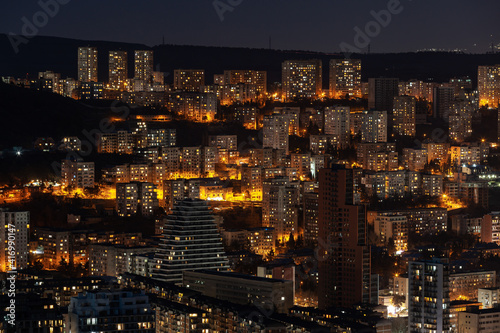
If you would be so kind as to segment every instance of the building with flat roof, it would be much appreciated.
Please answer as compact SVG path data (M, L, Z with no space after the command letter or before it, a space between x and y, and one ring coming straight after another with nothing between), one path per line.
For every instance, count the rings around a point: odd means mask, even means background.
M256 306L264 309L275 308L278 313L287 313L290 308L294 305L294 300L293 281L258 277L251 275L241 274L229 272L221 272L206 270L191 272L187 271L183 272L183 286L198 291L207 296L240 304L246 304L251 303Z

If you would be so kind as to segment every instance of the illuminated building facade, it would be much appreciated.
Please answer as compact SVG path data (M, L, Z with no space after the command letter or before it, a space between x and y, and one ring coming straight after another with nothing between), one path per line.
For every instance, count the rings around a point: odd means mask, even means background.
M0 271L5 272L11 270L20 270L28 267L29 257L28 259L29 251L28 247L29 243L30 212L26 211L20 212L13 212L6 210L0 209ZM13 248L12 250L12 242L14 242Z
M233 85L242 83L255 86L255 88L257 95L265 95L267 92L267 71L245 70L225 70L223 76L223 85Z
M217 95L210 93L183 92L170 95L169 107L171 111L189 120L201 122L211 122L215 117L217 110Z
M78 81L83 82L98 82L98 53L97 48L93 47L78 47Z
M68 308L68 312L67 321L65 327L71 332L114 332L124 330L133 330L137 332L151 333L155 332L155 319L154 312L151 308L148 297L143 292L135 293L131 291L117 290L108 290L104 291L88 291L72 298Z
M347 96L357 98L361 98L361 60L357 59L332 59L330 62L330 75L329 79L330 87L330 98L344 98Z
M153 79L154 66L153 55L153 50L136 50L134 54L134 78L138 80L142 80L146 84L151 84Z
M124 90L127 82L128 76L128 56L126 51L109 51L109 88L116 90Z
M174 72L174 80L173 89L176 90L184 91L199 92L201 87L205 85L205 74L204 70L198 69L175 69Z
M408 136L412 137L416 135L416 101L414 97L408 96L400 96L394 98L393 115L393 129L395 134L403 136Z
M63 160L61 164L61 177L62 185L68 187L79 188L87 188L94 187L95 169L94 162L73 161L67 160Z
M285 115L271 115L264 117L263 134L263 147L276 149L283 150L288 154L289 148L289 117Z
M387 111L364 111L363 114L361 128L361 136L362 142L369 143L380 143L387 142Z
M386 215L378 215L375 219L374 224L374 228L375 232L380 238L380 242L385 245L392 241L394 246L394 251L406 251L408 246L408 222L406 217L397 214L393 215L388 214Z
M116 209L119 216L127 216L127 217L135 215L139 213L143 216L152 216L159 205L157 197L156 188L155 184L144 182L133 182L129 183L120 183L116 185Z
M494 108L498 107L500 99L500 65L496 65L492 66L479 66L478 71L478 85L480 101L481 106L487 105L490 107Z
M408 333L434 332L448 332L450 324L450 318L449 277L449 264L436 258L434 261L409 262L408 267L408 279L409 287L408 292L409 296L408 317Z
M332 135L338 138L341 147L345 148L349 146L350 142L350 107L326 107L324 111L324 135Z
M290 184L289 180L284 178L276 178L274 179L269 179L263 182L262 222L262 226L269 228L275 228L276 238L283 242L287 242L291 234L296 238L298 234L298 215L299 193L298 188Z
M321 60L313 59L315 60L289 60L282 63L282 89L283 99L286 101L292 100L298 98L315 98L321 96L322 92L322 64Z

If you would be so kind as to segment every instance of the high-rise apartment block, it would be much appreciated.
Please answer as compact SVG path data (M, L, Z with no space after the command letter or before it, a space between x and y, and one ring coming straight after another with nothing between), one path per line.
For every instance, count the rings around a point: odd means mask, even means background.
M319 262L319 274L318 305L323 310L333 306L350 306L362 302L369 302L370 292L370 250L367 244L366 213L363 206L354 205L355 198L354 183L354 171L335 164L331 169L321 169L319 176L319 220L318 243L321 244L321 252L322 258Z
M0 210L0 271L5 272L11 270L20 270L28 267L29 243L30 213L26 211L22 212L13 212L1 209Z
M387 111L364 111L363 114L361 128L361 138L362 142L369 143L382 143L387 142Z
M394 97L397 97L399 94L399 80L396 78L369 78L369 91L368 108L373 109L390 112L393 110Z
M330 75L329 79L330 87L330 98L343 98L347 96L351 97L360 98L362 97L361 92L361 60L357 59L332 59L330 62Z
M269 179L263 183L262 223L264 227L274 228L276 233L275 237L281 241L286 242L292 234L295 238L298 234L298 215L299 193L298 188L290 184L287 178L276 178L274 179Z
M117 90L121 90L125 89L128 77L128 56L126 51L109 51L109 88Z
M408 333L434 332L448 332L450 324L449 274L449 264L438 259L432 261L409 262L408 267L408 293L409 297L408 304Z
M287 155L289 150L289 117L285 115L271 115L264 117L263 132L263 147L276 149L285 150Z
M288 101L298 98L314 98L320 96L322 93L322 64L321 60L314 59L316 60L289 60L282 63L282 91L283 99Z
M479 66L478 71L478 86L480 102L480 106L487 105L494 108L498 107L500 99L500 65L495 65L493 66Z
M146 84L152 83L153 77L154 66L153 57L153 50L136 50L134 56L134 78L138 80L142 80Z
M345 148L349 145L350 141L350 107L326 107L324 111L324 135L332 135L336 137L341 146Z
M97 48L93 47L78 47L78 80L82 82L98 82L98 53Z
M441 118L448 123L449 116L452 112L454 97L454 91L453 87L442 86L438 87L435 87L433 93L433 116Z
M408 136L412 137L416 135L416 98L409 96L400 96L394 98L393 115L393 130L395 134L403 136Z

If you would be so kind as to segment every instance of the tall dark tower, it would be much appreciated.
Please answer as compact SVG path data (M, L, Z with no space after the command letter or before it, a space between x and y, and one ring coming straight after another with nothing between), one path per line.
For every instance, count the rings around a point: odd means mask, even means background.
M336 306L341 307L348 307L361 302L368 303L370 295L370 250L366 242L366 214L364 206L354 205L354 173L352 169L347 169L343 166L335 165L330 169L321 169L319 175L319 218L318 222L319 228L318 241L322 249L319 261L319 288L318 305L321 310Z

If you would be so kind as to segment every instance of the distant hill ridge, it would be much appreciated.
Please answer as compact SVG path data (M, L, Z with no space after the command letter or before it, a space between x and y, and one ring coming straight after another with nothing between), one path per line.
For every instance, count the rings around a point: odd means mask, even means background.
M33 78L40 71L50 70L61 73L65 77L76 77L77 67L77 47L89 45L97 47L99 54L98 72L100 81L106 81L108 77L108 51L113 50L126 50L129 55L129 76L133 76L133 51L141 49L154 49L154 59L156 70L168 73L166 83L173 82L173 70L179 68L205 68L207 84L213 83L213 75L228 69L258 69L267 71L269 83L281 81L281 64L284 60L317 58L323 60L323 74L324 88L327 88L328 78L328 61L333 58L342 58L343 54L331 54L306 51L197 46L179 45L159 45L152 47L141 44L101 41L93 41L41 36L31 38L28 43L19 45L19 53L15 53L6 34L0 34L0 76L24 77L27 73ZM373 77L398 77L403 80L413 79L432 80L439 82L446 82L452 77L469 76L475 82L477 78L477 66L500 63L500 54L463 54L440 52L422 52L415 53L366 54L350 55L354 58L361 58L363 65L363 80Z

